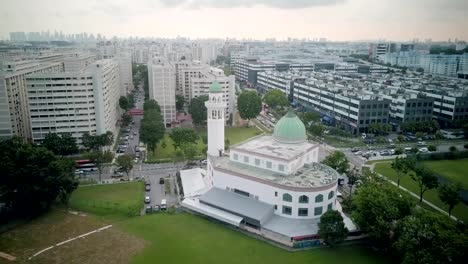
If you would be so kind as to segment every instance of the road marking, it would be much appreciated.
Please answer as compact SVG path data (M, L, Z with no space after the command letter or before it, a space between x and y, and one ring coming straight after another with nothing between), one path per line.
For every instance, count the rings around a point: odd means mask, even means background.
M96 233L109 228L113 226L111 225L107 225L109 226L102 227L98 229L92 231L81 235L67 240L61 242L49 247L42 250L29 257L28 260L30 260L35 257L49 250L62 245L70 242L80 238L83 238L94 233Z

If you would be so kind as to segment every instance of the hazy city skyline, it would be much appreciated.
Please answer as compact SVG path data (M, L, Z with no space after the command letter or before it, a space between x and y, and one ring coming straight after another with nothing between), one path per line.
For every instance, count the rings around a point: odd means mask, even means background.
M414 0L410 1L396 0L375 1L369 0L250 0L161 0L157 1L143 0L64 1L50 0L39 1L17 0L7 0L2 3L0 27L0 39L7 39L10 31L34 31L55 30L70 33L88 32L96 34L101 33L107 37L118 36L163 37L172 38L180 35L192 38L251 38L256 39L275 38L279 40L287 38L326 38L332 41L381 39L406 41L416 38L421 40L429 38L435 41L459 38L463 40L468 39L468 31L464 28L468 23L468 1L460 0L439 1L435 0Z

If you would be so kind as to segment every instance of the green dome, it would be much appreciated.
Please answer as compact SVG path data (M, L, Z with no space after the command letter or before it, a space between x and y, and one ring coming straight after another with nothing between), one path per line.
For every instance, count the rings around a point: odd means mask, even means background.
M293 111L289 111L286 115L279 120L275 126L273 136L276 140L285 143L297 143L305 141L307 138L306 131L305 127L303 123L297 116Z
M209 90L210 93L215 92L222 92L222 88L220 84L217 82L215 81L210 85Z

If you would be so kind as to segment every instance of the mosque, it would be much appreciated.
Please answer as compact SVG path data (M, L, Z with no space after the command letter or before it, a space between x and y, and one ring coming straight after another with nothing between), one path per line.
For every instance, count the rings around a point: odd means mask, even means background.
M337 185L339 174L333 169L318 162L319 145L308 141L305 126L295 113L290 111L276 123L273 135L262 134L230 147L229 154L224 151L225 104L222 99L223 93L220 85L214 81L209 88L209 99L205 104L207 108L208 151L208 162L206 170L198 168L181 171L181 176L184 198L181 204L190 210L249 231L275 241L292 247L302 243L316 243L320 216L328 210L341 210L340 206L337 202ZM345 218L345 223L350 230L356 229L349 218Z

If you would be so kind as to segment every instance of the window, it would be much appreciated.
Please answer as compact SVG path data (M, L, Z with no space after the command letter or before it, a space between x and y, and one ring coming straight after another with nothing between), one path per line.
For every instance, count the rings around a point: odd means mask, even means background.
M260 160L259 159L255 159L255 165L259 166L260 164Z
M324 201L323 200L323 196L324 195L320 194L316 196L315 201L316 203Z
M283 206L282 209L282 213L287 215L291 215L292 211L292 208L288 206Z
M299 203L308 203L309 201L309 200L308 196L304 195L301 195L299 198Z
M334 195L334 191L330 191L328 195L328 199L332 199Z
M244 162L248 163L249 161L249 157L248 156L244 156Z
M278 165L279 172L280 171L284 171L284 165L280 165L282 164Z
M315 207L314 210L314 214L315 216L320 215L322 214L323 208L321 207Z
M234 160L238 160L238 154L236 153L235 152L233 158L234 156Z
M278 195L278 192L276 190L275 192L275 197L279 196Z
M269 161L266 162L266 167L268 168L272 168L272 163Z
M290 194L286 193L284 194L283 195L283 201L292 202L292 196Z
M277 210L277 205L274 205L274 209Z
M306 208L299 208L298 211L298 215L301 216L308 216L308 209Z
M332 210L333 208L333 203L329 203L331 204L328 204L327 209L328 210Z

